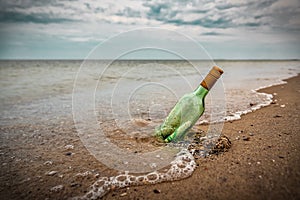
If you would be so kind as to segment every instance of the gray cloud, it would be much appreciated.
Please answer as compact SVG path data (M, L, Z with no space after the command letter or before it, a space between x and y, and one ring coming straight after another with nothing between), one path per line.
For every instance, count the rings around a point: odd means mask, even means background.
M206 33L202 33L201 35L208 36L214 36L225 35L227 35L222 33L216 32L204 32Z
M113 2L109 0L95 1L66 1L26 0L22 1L14 0L8 1L0 0L0 22L2 25L6 23L25 24L29 22L38 25L56 24L60 25L61 29L58 35L67 31L68 27L83 27L87 27L91 24L88 30L75 32L77 37L81 34L85 35L90 38L94 37L102 27L109 28L111 32L129 29L125 27L152 26L171 27L178 30L194 29L202 32L193 35L212 36L225 35L227 36L237 34L244 31L256 31L262 33L270 34L282 32L295 35L300 32L299 14L300 4L298 0L256 0L242 1L224 0L220 1L212 0L193 0L189 1L181 0L147 0L137 1L123 0L119 2ZM72 33L67 33L64 37L68 36ZM91 27L95 25L101 28ZM64 25L68 22L68 26ZM39 30L42 30L39 25Z
M151 2L147 2L143 4L146 8L148 8L147 16L146 17L151 20L156 20L164 22L167 22L169 18L171 21L173 17L174 18L179 11L176 11L178 10L172 8L172 3L168 2L161 3L163 2L156 3Z
M216 9L221 10L225 10L237 7L238 7L240 6L229 4L219 4L221 5L216 5Z
M43 13L27 14L19 12L7 11L4 11L0 12L0 22L24 22L29 23L27 22L46 24L53 23L57 23L70 22L75 21L75 20L68 18L57 17L49 15L50 14Z
M178 4L182 1L175 1L160 3L162 2L157 3L154 1L144 3L144 6L148 7L147 18L157 20L166 24L173 24L177 26L184 26L186 25L203 27L208 28L223 28L221 29L240 27L257 27L266 24L260 20L259 16L252 15L253 11L257 10L258 7L263 8L268 7L278 0L267 0L261 2L259 1L255 2L251 1L246 3L230 4L232 3L220 3L212 1L203 1L203 4L195 2L190 4L191 8L187 8L187 4ZM199 17L195 19L183 19L195 14L199 14ZM214 4L210 7L207 7L208 4ZM239 18L243 18L245 20L236 20Z
M134 18L141 17L141 12L137 10L135 10L129 7L124 8L123 10L119 10L116 14L116 15L121 16L129 17Z
M8 0L10 1L4 0L0 0L0 12L5 11L14 11L18 9L19 11L20 12L21 12L20 10L25 10L29 8L46 8L50 6L57 7L64 7L64 5L63 1L51 0ZM71 0L68 1L71 2ZM73 0L76 1L78 0Z
M214 20L206 18L202 18L200 19L199 19L191 21L185 21L178 19L172 20L168 20L165 22L170 23L180 26L183 25L202 26L200 27L211 28L229 28L233 26L232 22L229 20L223 19L225 18L220 18L216 20Z
M8 1L2 0L4 1L0 1L0 22L4 23L9 22L15 22L28 23L28 22L41 24L58 23L71 22L77 20L72 19L72 16L62 16L56 14L58 13L54 13L49 9L47 11L47 7L51 6L55 8L64 7L64 5L60 2L43 0L37 1L32 0L16 1L17 0ZM27 9L35 8L35 12L27 12Z
M173 24L177 26L197 26L207 28L219 28L223 29L230 28L236 28L240 27L242 28L267 27L271 28L281 27L285 27L285 29L295 29L295 25L289 22L292 18L299 17L299 0L297 6L284 6L277 10L273 8L275 4L279 3L284 4L285 0L255 0L243 2L233 3L233 1L189 1L190 5L186 2L176 1L167 1L162 3L161 1L151 1L143 4L144 6L149 8L147 14L148 19L159 21L166 24ZM195 18L195 14L199 14L199 16ZM192 19L188 19L190 15Z
M269 7L273 4L279 0L265 0L263 1L258 1L258 3L257 4L253 4L255 8L260 9Z
M249 28L264 26L268 26L271 28L285 27L287 29L295 29L294 24L289 25L289 21L299 15L299 6L288 6L280 8L273 8L275 3L287 1L285 0L253 0L235 3L236 2L228 0L220 1L197 0L191 1L169 0L165 1L155 0L147 1L145 0L140 3L141 7L137 7L130 1L121 1L125 3L121 6L117 3L106 1L99 3L89 1L85 2L73 1L48 1L44 0L36 1L32 0L16 1L6 1L2 0L0 3L0 22L20 22L24 23L28 22L48 24L49 23L60 23L76 21L92 21L90 20L102 21L106 23L124 24L128 21L121 18L135 18L146 19L152 21L156 21L163 24L169 24L177 26L195 26L207 28L218 28L222 29L242 27ZM117 15L121 19L108 20ZM65 10L56 13L55 8ZM30 9L34 9L35 12L29 12ZM50 6L54 9L46 9ZM130 20L129 24L134 23Z

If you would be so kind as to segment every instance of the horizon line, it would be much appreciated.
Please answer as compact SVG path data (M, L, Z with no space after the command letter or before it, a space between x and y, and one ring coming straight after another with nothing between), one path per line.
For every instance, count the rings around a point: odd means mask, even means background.
M66 58L62 59L58 58L49 59L43 58L39 59L33 58L31 59L27 58L7 59L1 59L0 57L0 61L82 61L86 60L97 61L110 61L115 59L72 59ZM270 58L259 59L253 58L247 59L241 58L243 59L227 59L220 58L216 59L211 59L212 60L215 61L300 61L300 58L289 58L283 59L285 58L277 59L268 59ZM117 61L190 61L210 61L210 60L210 59L185 59L187 60L181 59L117 59Z

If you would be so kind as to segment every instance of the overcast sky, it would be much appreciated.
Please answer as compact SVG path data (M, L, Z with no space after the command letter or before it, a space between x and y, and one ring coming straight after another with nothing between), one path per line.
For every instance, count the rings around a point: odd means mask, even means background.
M99 43L112 36L135 28L150 27L157 27L174 31L190 36L201 44L214 59L300 59L300 0L196 0L192 1L178 0L122 0L118 1L106 0L93 1L73 0L68 1L32 0L0 0L0 59L84 59L92 49ZM147 40L148 36L144 33L128 40L125 36L122 46L140 40ZM158 34L152 34L151 42L159 42L164 39ZM116 47L108 48L106 52L113 52ZM193 51L184 45L185 51ZM141 58L148 58L145 53Z

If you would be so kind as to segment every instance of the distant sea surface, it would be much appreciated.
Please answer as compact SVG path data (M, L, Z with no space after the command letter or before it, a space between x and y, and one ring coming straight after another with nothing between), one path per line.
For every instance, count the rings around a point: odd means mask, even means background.
M7 125L33 123L39 123L45 121L54 121L72 118L72 95L75 91L77 97L83 102L80 110L91 109L84 103L94 102L95 112L100 121L114 119L127 122L134 118L161 122L181 96L196 89L211 67L215 64L224 69L224 74L206 98L206 113L198 122L210 122L221 119L226 120L238 119L240 115L258 109L262 106L270 104L272 95L257 93L256 89L283 83L283 79L295 76L300 72L300 61L214 61L195 61L191 62L181 61L116 61L112 63L105 61L54 61L50 60L40 61L23 61L0 61L0 125Z

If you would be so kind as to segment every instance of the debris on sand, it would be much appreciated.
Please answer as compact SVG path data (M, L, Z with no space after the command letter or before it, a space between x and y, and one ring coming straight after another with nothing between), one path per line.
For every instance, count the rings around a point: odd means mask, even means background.
M46 175L51 176L52 176L58 173L58 171L51 171L47 173L46 174Z
M53 187L49 190L52 192L56 192L60 191L65 187L62 185L58 185Z
M189 146L189 150L197 160L198 158L202 157L205 157L211 154L217 154L228 151L228 150L231 146L231 142L229 138L227 136L223 135L222 135L219 137L213 137L211 138L207 137L203 137L203 134L201 133L196 133L193 141Z

